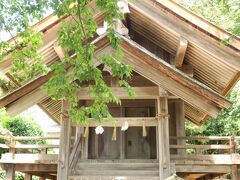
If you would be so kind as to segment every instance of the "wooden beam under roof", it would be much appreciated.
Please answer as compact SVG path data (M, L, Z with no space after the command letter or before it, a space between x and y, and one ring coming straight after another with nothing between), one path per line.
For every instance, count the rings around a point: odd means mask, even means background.
M37 88L28 94L20 98L7 106L6 105L6 110L9 115L11 116L15 116L19 114L32 106L38 103L44 98L47 96L47 93L43 90L39 88Z
M186 52L188 44L188 42L185 38L181 37L180 38L179 43L177 51L175 58L175 67L179 67L178 68L182 67L182 66Z
M42 89L38 88L23 96L10 104L7 105L6 108L7 113L11 116L14 116L19 114L30 107L38 103L43 99L47 97L47 93ZM129 96L125 89L121 87L112 87L111 89L116 96L121 99L156 99L159 95L157 86L153 87L133 87L133 89L136 94L135 96L131 97L129 97ZM77 93L78 98L82 100L89 100L93 99L90 95L86 88L80 88ZM173 99L178 97L171 95L170 94L169 98ZM39 106L44 108L44 106L40 106L42 105L40 103Z
M48 74L41 76L32 81L24 86L23 86L8 94L0 99L0 107L4 107L9 104L21 97L29 93L38 88L45 83L53 76L53 72L49 72Z
M56 44L55 43L54 47L53 47L58 56L61 60L65 57L66 53L64 49L60 46Z
M11 74L10 72L6 72L5 74L9 79L10 80L18 87L19 87L22 85L18 82L17 82Z

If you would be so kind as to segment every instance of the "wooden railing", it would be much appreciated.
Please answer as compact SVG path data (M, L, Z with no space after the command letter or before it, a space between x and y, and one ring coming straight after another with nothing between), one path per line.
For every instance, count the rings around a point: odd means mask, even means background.
M18 137L10 136L0 136L0 139L6 140L6 143L4 144L0 144L0 148L7 149L16 149L14 150L21 149L26 149L30 150L37 149L43 149L47 150L48 149L59 148L59 145L51 144L43 143L45 144L23 144L20 142L25 141L33 141L50 140L59 140L59 137L53 136L49 137L31 136L33 137L17 136Z
M240 150L240 136L193 136L195 137L192 136L188 137L170 137L170 140L175 140L177 144L172 144L170 145L170 149L176 149L195 150L193 151L186 151L186 153L190 154L195 152L195 154L222 154L224 151L224 154L229 153L237 153L238 150Z
M171 160L176 164L183 164L187 165L187 164L218 165L225 165L240 164L240 136L203 136L205 137L199 136L194 137L170 137L170 141L175 141L175 144L171 143L170 147L171 151Z
M240 154L239 156L240 148L240 136L196 136L194 137L170 137L171 160L176 162L179 160L204 160L217 161L213 163L219 164L224 163L225 159L227 164L233 163L240 164ZM53 144L52 142L48 142L45 144L23 144L22 141L35 141L46 140L44 141L53 140L59 140L59 136L43 137L24 137L2 136L0 134L0 139L5 140L6 144L0 144L0 148L6 149L10 152L3 154L0 162L11 160L18 162L23 160L28 156L34 159L35 157L35 161L44 160L44 158L50 161L57 160L58 152L50 149L55 149L59 148L59 144ZM236 159L236 161L231 159Z
M17 163L19 162L34 163L36 162L47 163L49 162L54 163L57 161L58 151L54 150L59 148L59 142L58 144L50 142L46 142L46 141L53 140L59 140L58 136L43 137L37 136L32 137L18 136L17 137L11 136L2 136L1 134L0 139L5 140L5 144L0 144L0 148L2 149L6 149L8 152L2 154L2 156L0 162L8 162ZM36 141L37 143L38 144L34 144L30 141ZM26 142L29 141L31 142Z

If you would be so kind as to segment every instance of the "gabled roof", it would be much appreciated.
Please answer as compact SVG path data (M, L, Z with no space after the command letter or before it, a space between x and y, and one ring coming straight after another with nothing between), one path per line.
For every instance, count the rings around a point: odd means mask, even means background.
M184 62L193 66L194 72L194 80L183 80L196 83L191 88L195 89L195 94L207 96L211 94L208 98L215 98L209 101L215 106L217 104L224 107L229 106L216 102L212 102L215 100L219 101L222 97L219 95L226 95L229 91L239 79L240 75L240 39L221 29L187 10L171 0L129 0L129 4L131 13L126 18L126 24L130 31L135 31L155 44L168 52L174 57L176 54L179 41L182 37L188 41L188 45L185 57ZM44 43L42 49L41 47L40 52L45 58L47 64L50 64L60 58L59 57L55 50L57 35L56 33L60 26L60 21L57 17L50 15L50 16L41 21L34 26L34 28L44 33L43 39ZM188 103L184 108L188 118L197 123L201 123L204 117L206 117L205 112ZM8 71L11 65L11 58L9 58L4 61L0 62L0 70L5 73ZM98 23L102 23L104 15L99 13L95 6L92 2L90 5L95 13L95 18ZM231 37L231 43L227 46L221 45L221 40ZM200 81L201 86L205 84L204 88L205 90L201 92L197 90ZM71 17L62 17L66 21L71 21ZM174 72L179 76L179 69ZM168 74L170 72L164 72Z
M125 53L124 61L129 64L133 66L134 70L168 91L182 99L187 103L211 115L212 116L216 117L219 112L221 107L225 107L226 108L230 106L230 102L223 97L212 90L205 85L189 77L176 68L170 65L133 41L119 35L122 40L122 48ZM43 85L52 75L51 71L48 75L42 76L19 88L7 95L0 99L0 107L8 106L12 103L29 94ZM112 51L111 46L109 46L109 42L106 36L98 37L93 43L97 46L97 56L101 52Z

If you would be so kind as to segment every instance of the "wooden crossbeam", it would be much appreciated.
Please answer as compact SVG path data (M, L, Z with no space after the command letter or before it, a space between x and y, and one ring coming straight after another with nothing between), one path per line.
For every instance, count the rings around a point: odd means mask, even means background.
M179 43L177 51L175 58L175 66L178 67L182 67L182 66L186 52L188 44L188 42L185 38L181 37L180 38Z
M47 93L42 89L38 88L29 93L13 102L12 104L7 105L6 109L7 113L11 116L14 116L22 112L28 108L40 102L43 98L47 97ZM156 99L159 94L158 91L158 87L151 86L153 87L133 87L134 93L135 91L135 96L131 97L128 96L128 94L125 89L124 89L120 87L113 87L112 90L113 92L118 98L123 99ZM92 99L86 88L80 88L77 94L79 99L85 100L89 100ZM170 94L169 98L173 99L178 97L171 95Z
M27 109L32 106L36 104L41 101L41 100L47 96L47 93L43 90L39 88L37 88L30 93L15 101L6 107L6 109L7 113L11 116L14 116L19 114Z
M6 72L5 75L18 87L22 86L21 85L21 84L17 82L11 74L10 72Z
M143 122L145 122L145 126L149 127L152 126L157 126L157 122L155 118L156 117L114 117L115 123L110 122L108 119L104 119L103 122L100 123L95 121L91 118L89 118L87 122L88 122L88 127L98 127L96 126L102 125L104 127L121 127L125 121L127 121L130 128L131 127L141 127L143 126ZM84 126L81 124L73 124L73 126Z
M23 96L30 92L39 87L45 83L53 76L53 72L52 71L47 74L42 76L32 81L24 86L23 86L16 90L12 93L3 97L0 102L0 107L3 107L18 99L18 98Z
M121 99L155 99L159 96L158 87L156 86L152 87L133 87L135 94L134 96L130 97L129 96L125 89L121 87L111 87L111 89L116 96ZM86 88L80 88L78 91L77 95L79 99L83 100L94 99L90 95Z

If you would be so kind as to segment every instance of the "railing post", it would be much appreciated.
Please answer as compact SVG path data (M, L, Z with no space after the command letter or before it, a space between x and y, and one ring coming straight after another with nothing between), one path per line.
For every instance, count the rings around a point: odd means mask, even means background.
M4 179L9 180L14 180L15 178L15 165L13 164L8 164L8 166L6 172L6 178Z
M30 174L25 173L25 175L24 180L32 180L32 175Z
M235 138L235 134L234 132L230 139L230 143L229 143L231 147L230 152L231 154L236 152L236 145Z
M231 170L231 179L234 180L239 180L240 176L239 178L238 168L237 165L232 165Z
M176 136L179 137L184 137L186 135L185 132L185 123L184 106L184 101L182 100L177 100L175 103L175 112L176 128ZM186 144L186 140L181 138L179 140L177 137L177 144L180 145L184 145ZM177 149L177 154L180 155L185 155L186 153L186 149Z
M10 145L8 146L10 146L9 153L12 153L12 159L15 159L15 153L16 151L15 146L16 142L13 137L12 139L11 137L10 141Z

